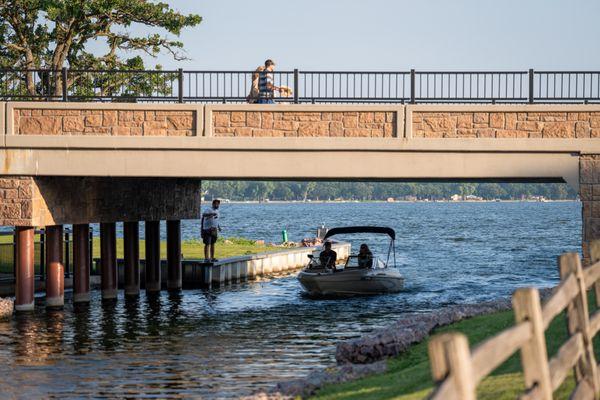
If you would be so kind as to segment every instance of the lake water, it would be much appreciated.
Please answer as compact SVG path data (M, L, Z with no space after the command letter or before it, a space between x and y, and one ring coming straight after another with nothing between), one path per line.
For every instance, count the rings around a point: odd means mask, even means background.
M142 295L139 300L103 304L95 291L90 306L74 308L69 302L63 311L45 312L41 297L35 313L0 323L0 385L2 398L171 397L233 398L273 385L278 381L302 376L312 369L334 363L335 342L355 337L384 325L409 311L425 311L447 304L482 301L509 294L518 286L532 285L542 287L554 285L558 279L556 257L564 251L580 251L581 231L581 204L577 202L545 203L516 203L355 203L333 204L222 204L223 235L281 241L281 229L286 229L291 241L314 235L316 227L323 223L328 226L366 224L392 226L397 232L396 247L398 266L406 277L406 291L399 294L332 300L313 300L303 295L294 275L240 284L217 290L189 290L175 296L164 294L155 299ZM368 242L374 250L385 253L388 244L385 237L366 236L354 239L353 243ZM183 239L197 238L198 221L183 222Z

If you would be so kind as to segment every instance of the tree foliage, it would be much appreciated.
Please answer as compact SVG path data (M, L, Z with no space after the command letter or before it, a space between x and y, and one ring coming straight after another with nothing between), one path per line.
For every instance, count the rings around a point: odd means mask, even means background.
M352 200L385 200L391 197L397 199L407 198L430 199L449 199L453 194L464 195L475 195L489 200L494 199L518 199L534 196L542 196L549 199L574 199L578 196L575 191L565 184L487 183L460 182L446 183L401 183L381 182L377 183L367 182L275 182L237 181L209 181L202 184L207 198L215 197L236 200L294 200L298 201L313 200L333 200L337 199Z
M183 14L171 8L167 3L144 0L0 0L0 68L45 69L57 71L64 67L75 69L120 69L124 70L143 69L144 64L140 54L155 56L165 51L177 60L184 59L183 44L177 38L183 28L197 26L201 21L201 17L194 14ZM27 90L30 94L39 93L36 83L44 84L44 77L31 73L23 77ZM58 93L61 89L60 74L53 77L53 90ZM101 54L95 54L92 50L98 51L98 41L102 46ZM79 77L75 76L67 83L72 86ZM139 32L150 32L133 34L131 28ZM79 82L79 87L85 87L84 82ZM117 81L107 86L117 86Z

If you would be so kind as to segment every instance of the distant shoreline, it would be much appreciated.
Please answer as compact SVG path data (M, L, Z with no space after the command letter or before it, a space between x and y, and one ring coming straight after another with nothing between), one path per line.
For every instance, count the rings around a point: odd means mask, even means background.
M222 202L225 204L333 204L356 203L453 203L457 204L464 203L493 203L497 202L504 203L546 203L544 202L552 203L563 202L561 203L572 202L581 202L577 199L552 200L548 199L543 201L537 200L499 200L461 200L457 201L449 200L396 200L392 202L383 200L321 200L299 201L284 201L280 200L262 201L251 200L245 201L234 200ZM202 202L208 202L211 200L205 200Z

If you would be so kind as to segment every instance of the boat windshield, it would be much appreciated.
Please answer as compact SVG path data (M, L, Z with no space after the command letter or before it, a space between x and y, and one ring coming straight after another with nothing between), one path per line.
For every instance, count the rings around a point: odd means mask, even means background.
M377 257L369 256L371 257L361 257L357 255L350 255L346 261L345 268L385 268L385 263Z

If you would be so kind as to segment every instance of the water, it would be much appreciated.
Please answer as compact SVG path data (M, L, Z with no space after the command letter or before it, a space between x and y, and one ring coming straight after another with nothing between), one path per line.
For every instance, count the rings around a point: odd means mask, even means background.
M36 313L0 323L0 379L1 397L13 398L150 397L234 398L273 385L280 380L302 376L312 369L334 363L335 342L379 328L408 311L424 311L446 304L481 301L512 293L515 287L529 285L544 287L557 283L556 256L565 251L579 251L581 236L581 205L577 202L561 203L447 203L245 204L223 204L221 216L225 235L278 241L284 228L292 241L312 235L318 225L382 224L396 228L398 265L406 277L407 290L400 294L333 300L314 300L303 296L294 276L241 284L214 291L191 290L174 297L167 295L130 301L121 298L114 304L102 304L96 291L89 307L74 309L69 303L63 311L45 312L41 297ZM184 239L196 238L197 221L183 223ZM369 235L353 242L367 241L378 252L387 250L386 238L381 244Z

